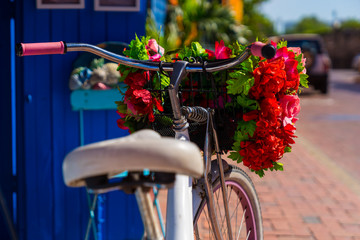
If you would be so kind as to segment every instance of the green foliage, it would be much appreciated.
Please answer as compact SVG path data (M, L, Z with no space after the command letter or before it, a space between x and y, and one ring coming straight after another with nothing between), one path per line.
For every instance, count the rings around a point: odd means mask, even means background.
M242 44L241 44L237 41L233 43L228 47L232 50L232 57L235 57L240 55L246 48L246 46Z
M285 147L284 152L284 153L291 152L292 148L290 147Z
M261 178L265 175L264 170L253 171L252 169L253 173L254 172Z
M274 170L277 171L283 171L284 169L283 168L283 164L278 162L273 162L273 167L269 169L272 171Z
M241 69L237 69L230 73L229 74L229 79L226 81L227 85L227 90L228 94L239 95L248 95L249 90L253 86L254 82L254 78L251 73L252 73L253 69L254 63L256 64L258 60L254 57L250 57L245 61L241 64ZM237 51L241 51L241 50L240 46Z
M287 41L280 40L277 44L277 49L279 49L283 47L286 47L287 45Z
M252 120L248 121L241 120L238 124L238 129L236 130L240 130L243 133L245 133L249 135L251 137L253 136L257 126L256 125L256 121Z
M131 41L130 46L129 44L129 49L124 51L123 53L130 58L142 60L148 60L149 58L147 51L145 47L150 38L151 37L142 37L141 40L139 39L137 35L135 35L135 39Z
M95 70L93 69L100 68L104 65L104 58L96 58L92 60L90 64L90 69Z
M237 102L244 110L249 111L258 110L260 109L258 101L254 100L255 99L250 99L250 98L244 95L238 95L236 99Z
M146 28L146 35L151 37L157 39L159 44L165 48L170 50L180 48L184 46L188 46L193 42L209 43L212 44L216 41L222 40L226 43L234 42L237 41L244 42L245 40L244 36L247 31L246 27L237 23L230 9L221 5L218 1L198 0L179 0L177 5L168 4L167 17L163 30L163 36L156 27L153 14L150 11L148 14Z
M208 57L208 55L205 50L200 44L199 42L192 42L190 46L191 47L185 47L179 52L179 56L177 56L181 59L183 59L186 57L188 58L192 57L197 58L195 57L200 57L203 59L204 59Z
M330 32L332 29L330 25L325 22L320 20L315 16L307 16L303 18L293 26L287 29L286 28L286 33L315 33L322 34Z
M278 162L273 162L273 167L272 167L268 169L264 169L256 171L252 170L251 171L258 175L261 179L265 174L265 171L269 171L267 170L274 171L281 171L285 170L283 168L283 164Z
M248 35L246 36L250 41L254 41L256 38L263 39L268 37L269 36L276 35L276 31L275 30L274 25L270 19L262 13L259 9L261 5L262 4L268 1L269 0L243 0L244 10L243 9L244 14L242 24L243 24L248 27L250 31Z
M238 94L243 94L247 95L254 81L254 78L250 75L240 71L236 71L229 74L229 79L226 81L227 85L227 90L229 94L237 95Z
M308 84L308 77L310 77L306 74L300 74L300 85L303 87L307 88L309 87Z
M237 162L237 163L241 163L243 158L238 151L234 151L229 154L229 158Z
M356 19L352 18L351 19L345 20L341 22L341 24L340 28L343 29L360 29L360 21Z

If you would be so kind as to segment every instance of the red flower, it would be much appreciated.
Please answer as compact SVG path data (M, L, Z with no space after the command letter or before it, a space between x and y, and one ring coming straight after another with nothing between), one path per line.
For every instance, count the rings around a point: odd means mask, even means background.
M270 126L276 127L280 126L280 122L279 119L282 113L281 109L278 102L276 98L265 98L260 104L261 111L260 114L260 119L267 122Z
M207 49L205 49L206 53L208 53L208 59L210 59L210 60L215 58L215 52L211 50Z
M243 120L246 121L256 120L257 119L259 115L257 114L259 114L257 110L254 110L247 113L244 113L243 116Z
M284 82L286 78L285 65L283 59L279 58L273 61L268 61L260 62L258 67L253 71L254 79L255 79L254 84L248 93L255 99L259 99L264 97L268 97L272 98L279 93L284 86Z
M131 72L129 73L125 79L124 82L126 84L131 88L134 89L143 89L146 83L149 81L150 77L149 71L143 71L145 72L138 71L133 73Z
M273 163L279 160L282 156L284 152L285 147L282 143L282 140L270 132L266 131L263 133L269 133L264 135L258 136L254 136L254 140L247 141L241 142L241 149L239 152L242 157L243 155L243 161L244 165L256 171L264 169L273 167ZM257 133L257 129L255 133Z
M124 101L127 105L128 109L130 110L133 115L147 115L149 119L150 122L154 122L155 118L153 113L154 109L156 109L160 111L163 111L163 107L161 106L161 102L158 98L153 97L149 91L145 89L133 89L129 88L126 92L125 94Z
M117 120L117 124L119 128L125 130L129 130L129 128L123 124L127 123L126 122L125 120L126 114L121 113L118 111L116 111L119 115L121 118Z

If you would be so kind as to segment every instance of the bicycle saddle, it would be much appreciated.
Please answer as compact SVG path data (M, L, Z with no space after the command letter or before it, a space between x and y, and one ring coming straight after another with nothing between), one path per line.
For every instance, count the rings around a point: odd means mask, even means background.
M151 172L177 174L188 175L196 178L202 176L204 169L203 160L199 149L196 144L167 137L162 137L156 132L147 128L146 130L141 130L125 137L103 141L79 147L74 150L67 155L63 163L63 171L64 181L67 186L76 187L88 186L95 180L98 190L103 185L104 188L112 187L109 181L112 177L124 171L133 172L142 172L145 168Z

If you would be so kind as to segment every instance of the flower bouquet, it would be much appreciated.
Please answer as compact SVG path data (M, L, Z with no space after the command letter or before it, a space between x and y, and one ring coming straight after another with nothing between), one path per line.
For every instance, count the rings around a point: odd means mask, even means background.
M223 140L230 142L228 146L222 146L222 150L230 151L229 158L243 164L262 177L265 170L283 170L283 165L279 161L285 152L291 152L291 146L294 142L296 117L300 110L300 101L297 94L301 87L307 87L307 77L305 67L305 60L299 48L287 48L286 42L272 43L277 49L275 57L271 59L265 59L251 55L247 60L235 67L224 72L189 74L188 78L183 81L179 94L181 103L185 105L197 105L214 108L217 114L217 124L225 128L218 131L220 144ZM123 100L117 102L120 119L116 122L121 129L128 129L130 133L142 128L153 128L161 133L162 126L166 126L171 133L171 107L167 105L168 99L165 89L170 83L169 76L162 72L152 72L135 69L120 65L118 69L121 73L120 81L127 85ZM156 40L145 37L140 38L136 37L130 44L129 49L124 51L125 55L131 58L142 60L161 61L171 61L182 60L206 62L236 57L247 48L237 42L226 47L223 41L216 42L214 51L202 47L197 41L173 54L166 54L163 48L157 44ZM195 129L194 139L198 135ZM228 132L222 136L221 132Z

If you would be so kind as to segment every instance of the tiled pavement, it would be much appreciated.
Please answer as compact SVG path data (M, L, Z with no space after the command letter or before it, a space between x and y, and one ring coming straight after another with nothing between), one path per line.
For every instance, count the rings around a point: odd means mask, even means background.
M303 137L299 136L292 152L287 154L282 160L285 168L283 172L266 172L265 177L259 178L254 174L247 171L254 183L261 203L262 211L265 240L360 240L360 182L351 177L348 173L336 166L334 162L324 153L315 147ZM164 191L161 195L160 199L163 208L166 201Z
M352 178L344 171L336 167L333 161L318 149L316 149L303 137L299 136L291 154L287 154L282 160L285 169L284 172L266 172L265 177L261 178L247 171L254 183L261 203L262 211L265 240L360 240L360 182ZM165 201L163 192L161 199L163 205Z
M264 230L266 240L278 240L282 239L295 240L303 240L308 239L315 240L331 240L360 239L360 183L348 176L346 172L334 167L334 163L323 153L319 153L319 149L314 149L306 140L300 137L294 147L293 152L284 158L283 161L285 168L285 172L270 172L262 179L253 177L262 207Z
M284 172L267 172L265 177L261 179L254 174L249 173L256 187L262 207L265 240L360 240L360 156L359 152L360 148L360 111L358 103L360 102L360 85L351 85L352 78L343 79L339 76L347 76L341 71L331 76L334 87L328 95L309 95L302 98L302 107L300 120L297 124L297 133L298 137L291 153L286 154L281 161L284 165Z

